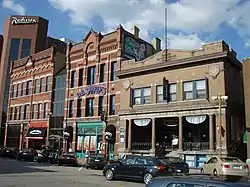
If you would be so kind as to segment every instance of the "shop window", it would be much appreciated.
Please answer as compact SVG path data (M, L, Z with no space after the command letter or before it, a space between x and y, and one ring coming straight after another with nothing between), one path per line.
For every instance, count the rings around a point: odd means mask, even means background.
M116 79L116 62L112 62L111 65L111 72L110 81L115 81Z
M100 83L104 82L105 78L105 64L104 63L100 65L100 74L99 81Z
M24 105L24 120L28 119L30 110L30 108L29 104L25 104L27 105Z
M48 118L48 111L49 113L48 107L48 103L44 103L44 109L43 114L44 118Z
M75 86L76 75L76 71L71 71L71 79L70 88L74 88Z
M81 111L82 107L82 99L77 99L77 117L81 117L81 113L82 109Z
M83 86L83 75L84 71L82 67L80 70L79 68L79 73L78 82L78 86Z
M27 81L26 90L26 95L30 95L31 94L32 86L32 80L28 80L30 81Z
M157 86L156 92L157 98L157 103L163 102L166 101L176 101L177 99L177 84L167 84L166 86L165 84L165 89L163 89L163 85L161 85ZM164 98L164 92L165 90L165 94L166 98Z
M142 104L146 104L151 103L151 88L149 87L147 88L142 88L134 89L133 92L133 104L137 105Z
M40 93L43 92L44 92L45 81L45 77L42 77L40 80Z
M22 106L19 106L19 111L18 120L21 120L22 118Z
M32 119L36 119L36 106L38 105L34 104L33 103L32 110Z
M41 117L42 105L42 103L39 103L38 105L37 118L38 119L42 118Z
M99 117L104 110L104 105L103 107L104 103L104 97L103 96L99 96L98 107L98 115Z
M110 108L109 113L111 115L115 115L116 110L114 109L116 108L115 95L111 95L110 97L110 101L109 108Z
M86 117L89 117L94 116L94 98L87 98L86 101Z
M46 79L45 92L48 92L50 89L50 76L47 76Z
M203 167L204 163L204 161L205 163L207 159L206 155L185 155L185 161L189 166L191 168L199 168Z
M72 118L73 116L73 112L74 100L70 100L69 105L69 118Z
M184 82L183 85L184 100L197 99L203 99L207 98L207 91L206 80L195 80L197 81Z
M91 66L93 67L88 67L87 83L87 85L90 85L95 84L96 80L95 79L95 66Z
M34 94L39 93L39 79L35 79L35 83Z
M21 58L26 57L30 55L31 43L32 40L30 39L23 39L22 44Z

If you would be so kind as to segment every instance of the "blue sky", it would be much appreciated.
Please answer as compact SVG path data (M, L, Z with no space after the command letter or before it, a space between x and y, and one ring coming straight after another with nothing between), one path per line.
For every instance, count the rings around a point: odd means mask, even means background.
M129 31L133 25L137 25L141 29L140 36L150 42L151 38L156 36L162 39L164 38L164 7L167 7L167 35L168 39L167 46L170 48L187 49L199 48L204 43L224 39L238 54L238 58L241 59L250 56L250 23L248 19L250 16L250 0L168 0L168 4L163 0L117 0L113 1L107 0L16 0L0 0L0 33L2 33L2 26L7 16L19 14L32 15L37 15L45 18L49 20L49 35L56 38L67 37L77 42L82 40L90 28L105 33L111 31L121 24ZM161 46L164 48L164 41Z

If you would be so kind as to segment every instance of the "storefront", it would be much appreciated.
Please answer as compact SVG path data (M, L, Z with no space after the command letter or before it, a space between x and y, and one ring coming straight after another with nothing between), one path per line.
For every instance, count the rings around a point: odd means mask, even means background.
M96 121L94 122L81 122L77 123L77 141L76 152L77 156L81 158L85 158L85 154L89 152L90 154L93 153L102 153L102 143L103 133L104 123L101 121Z
M46 144L46 140L47 130L48 125L47 122L43 122L39 123L31 123L28 130L25 139L26 137L26 148L32 148L39 149L44 145Z
M21 124L8 124L6 130L5 142L5 146L10 147L16 148L20 148L20 142L21 138L22 126Z

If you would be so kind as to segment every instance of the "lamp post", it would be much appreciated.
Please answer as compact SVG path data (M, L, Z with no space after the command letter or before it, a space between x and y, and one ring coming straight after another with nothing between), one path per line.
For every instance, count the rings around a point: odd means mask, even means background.
M51 117L52 113L50 111L48 114L48 125L47 132L46 141L46 145L49 146L49 139L50 129L50 125Z
M101 111L101 122L102 120L105 124L105 130L107 126L107 112L105 111ZM105 148L105 152L107 160L108 158L108 150L109 152L108 148L109 150L108 145L108 141L106 141L106 137L104 135L105 140L104 138Z
M218 96L212 96L213 101L214 100L218 100L219 102L219 157L221 157L222 141L222 131L221 133L222 129L222 101L226 101L228 98L228 96L222 96L221 92L220 94L219 92Z

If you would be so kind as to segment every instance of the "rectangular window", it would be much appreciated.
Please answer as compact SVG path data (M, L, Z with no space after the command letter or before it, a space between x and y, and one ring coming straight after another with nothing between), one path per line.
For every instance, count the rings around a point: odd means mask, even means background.
M48 103L44 103L44 109L43 114L44 118L48 118Z
M69 105L69 118L72 118L73 116L73 110L74 104L74 100L70 100Z
M84 73L83 68L81 68L80 70L79 68L79 73L78 82L78 86L83 86L83 71Z
M31 43L32 40L30 39L23 39L22 44L21 58L25 57L30 55Z
M13 114L13 107L10 107L9 110L9 120L12 120Z
M50 76L47 76L46 79L45 92L51 91L50 90Z
M23 96L24 95L25 83L24 81L21 86L21 96Z
M151 102L151 89L149 86L148 88L144 88L134 89L133 92L133 102L135 105L142 104L147 104Z
M14 120L17 120L18 107L15 107L14 110Z
M116 109L115 105L116 107L115 103L116 105L115 99L115 95L111 95L110 98L110 106L109 104L110 111L109 109L110 115L115 115L115 107Z
M45 77L42 77L40 80L40 90L39 91L40 93L44 91L45 81Z
M197 99L205 99L207 97L206 82L205 80L195 80L197 81L184 82L183 85L184 100Z
M81 113L82 103L82 99L77 99L77 117L81 117Z
M76 72L77 71L71 71L71 81L70 88L74 88L75 86Z
M86 101L86 117L94 116L94 98L87 98Z
M28 119L30 110L30 108L29 104L25 104L27 105L24 105L24 120Z
M157 98L157 103L164 102L163 94L164 90L166 93L165 93L167 97L167 101L169 102L170 101L176 101L177 97L177 84L169 84L164 86L166 86L166 89L163 89L163 85L161 85L157 86L157 94L156 92Z
M15 85L12 85L11 88L11 98L15 97L14 96L14 90L15 92L14 88L15 90Z
M21 120L22 118L22 106L19 106L19 113L18 120Z
M36 106L38 105L34 104L33 103L32 110L32 119L36 119Z
M100 64L100 74L99 81L100 83L104 82L105 78L105 64L103 63L104 64Z
M42 103L39 103L38 105L37 118L38 119L42 118L41 117L42 105Z
M32 86L32 80L28 80L30 81L27 81L26 90L26 95L30 95L31 94Z
M16 90L16 97L20 96L19 95L20 85L18 82Z
M90 85L95 84L96 80L95 79L95 66L91 67L88 67L88 72L87 81L87 85Z
M111 75L110 79L112 79L109 81L115 81L116 79L116 62L112 62L111 65Z
M39 88L40 90L39 85L39 79L35 79L35 83L34 94L39 93Z
M103 96L99 96L99 97L98 101L99 99L98 104L98 116L100 116L104 109L104 97Z

